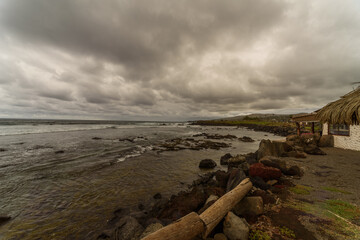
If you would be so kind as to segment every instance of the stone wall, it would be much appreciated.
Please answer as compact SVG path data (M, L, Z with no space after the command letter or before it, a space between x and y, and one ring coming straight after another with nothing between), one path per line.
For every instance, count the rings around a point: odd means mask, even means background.
M334 135L334 147L342 148L347 149L355 150L360 151L360 125L350 125L350 136L342 136ZM323 125L323 135L328 135L328 124L326 123L324 124Z

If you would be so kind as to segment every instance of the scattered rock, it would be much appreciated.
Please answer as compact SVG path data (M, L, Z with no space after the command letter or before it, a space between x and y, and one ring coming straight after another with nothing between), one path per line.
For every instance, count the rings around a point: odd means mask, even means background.
M199 168L204 168L208 169L215 168L217 165L215 161L211 159L204 159L200 161Z
M11 220L11 217L9 216L0 216L0 226Z
M244 216L245 215L256 216L260 215L264 213L263 201L262 197L258 196L254 196L250 197L246 197L242 200L235 206L233 210L236 215L240 216L240 215Z
M241 141L246 142L252 142L256 141L254 140L250 137L244 136L240 138L237 138Z
M162 228L164 226L160 223L153 223L155 224L151 224L147 227L146 228L142 234L141 233L140 239L141 239L152 233L153 233Z
M249 225L244 218L240 218L230 211L226 216L224 221L223 224L223 231L227 238L231 240L248 240L249 234Z
M116 227L115 228L112 232L110 238L112 239L121 240L125 240L135 238L139 238L139 237L142 233L144 229L143 228L134 217L127 216L122 218L116 223Z
M221 233L216 233L218 234L215 234L213 239L216 240L227 240L227 238L225 234Z
M223 165L227 165L228 164L228 160L233 157L230 153L228 153L224 155L220 158L220 164Z
M274 196L270 194L263 190L255 190L252 194L252 196L259 196L263 199L263 203L266 204L272 204L276 203L276 200Z
M266 166L261 163L256 163L251 165L249 171L249 175L252 177L256 177L256 176L260 177L266 181L268 180L275 179L279 179L281 176L282 175L280 170L276 168Z
M226 188L226 192L230 191L236 187L239 183L247 177L243 170L241 169L235 168L230 171L229 177Z
M161 199L162 197L163 196L159 193L157 193L152 197L155 199Z
M320 147L333 147L334 145L334 137L331 135L324 135L320 137L318 145Z
M245 156L241 155L238 155L229 159L228 160L228 166L232 167L236 167L245 162L246 162L246 160Z
M96 140L101 140L103 138L98 137L94 137L91 139Z
M229 173L224 172L226 171L219 170L215 173L215 177L218 183L219 187L224 188L225 190L229 177Z
M257 176L255 177L251 177L250 179L254 186L263 190L268 190L270 187L270 185L265 182L261 177Z
M3 152L8 151L6 149L2 148L0 148L0 152Z
M291 152L287 152L282 155L282 157L287 157L302 158L306 158L307 156L307 154L305 152L301 151L289 151Z
M276 180L270 180L266 182L269 186L270 184L271 186L276 184L277 183L279 182Z
M291 166L290 168L285 171L286 176L287 175L294 176L301 176L299 177L303 176L303 171L299 168L301 167L299 167L295 165L296 166Z
M308 146L304 147L304 152L308 154L315 155L326 155L326 153L320 149L320 148L315 145L306 145Z
M62 154L66 152L63 150L59 150L54 152L56 153L54 154Z

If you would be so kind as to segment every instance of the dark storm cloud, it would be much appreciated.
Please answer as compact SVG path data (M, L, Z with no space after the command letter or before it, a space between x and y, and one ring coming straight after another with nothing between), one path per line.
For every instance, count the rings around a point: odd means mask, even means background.
M197 1L183 0L176 1L158 0L116 1L66 0L60 1L50 0L5 0L0 3L0 70L0 98L4 99L0 105L0 111L18 114L36 114L53 116L58 115L110 118L138 118L158 119L164 116L170 119L209 116L216 116L271 109L290 109L297 108L316 109L351 89L351 83L360 80L358 45L360 33L359 2L350 0L343 2L334 1L250 0L235 1L201 0Z

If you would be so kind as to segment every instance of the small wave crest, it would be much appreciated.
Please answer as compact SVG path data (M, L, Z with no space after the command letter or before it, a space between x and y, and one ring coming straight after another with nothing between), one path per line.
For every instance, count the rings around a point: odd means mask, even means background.
M147 151L151 151L153 148L153 146L143 146L137 145L133 151L129 152L123 156L118 158L117 157L117 162L122 162L130 158L133 158L141 155Z

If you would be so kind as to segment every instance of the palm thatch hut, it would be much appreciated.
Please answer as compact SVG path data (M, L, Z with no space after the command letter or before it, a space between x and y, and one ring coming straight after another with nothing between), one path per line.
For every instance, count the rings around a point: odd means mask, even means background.
M317 112L316 118L323 124L323 135L334 135L334 146L342 148L356 150L360 151L360 86L358 88L341 97L339 100L332 102L328 104Z

